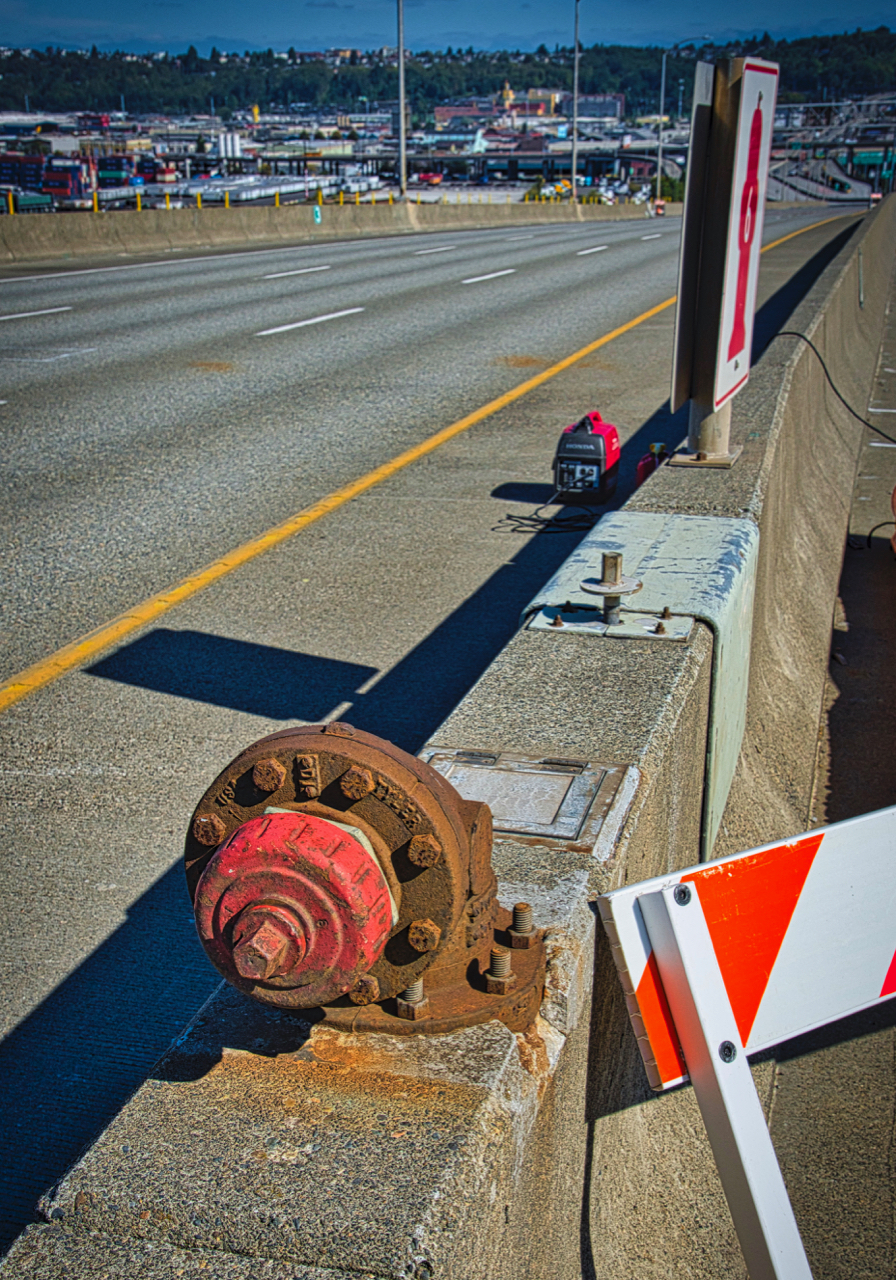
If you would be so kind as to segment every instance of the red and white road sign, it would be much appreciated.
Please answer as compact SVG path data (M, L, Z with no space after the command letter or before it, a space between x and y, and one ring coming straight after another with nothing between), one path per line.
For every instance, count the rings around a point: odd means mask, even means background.
M687 1078L687 1068L639 900L678 884L691 886L705 923L736 1028L738 1049L753 1053L896 995L896 807L823 828L793 840L774 844L618 890L597 900L625 993L628 1010L653 1089L669 1089Z
M663 1091L690 1077L752 1280L811 1280L811 1274L746 1056L896 995L896 808L890 808L759 849L624 888L597 900L625 993L629 1013L652 1087Z
M745 384L749 375L751 348L767 184L778 80L778 65L753 58L746 60L741 80L734 167L725 264L721 321L714 390L714 410L718 409Z

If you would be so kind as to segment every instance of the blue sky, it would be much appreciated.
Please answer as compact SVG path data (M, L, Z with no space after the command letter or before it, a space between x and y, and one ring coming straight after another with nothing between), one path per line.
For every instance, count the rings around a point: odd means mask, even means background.
M0 0L0 42L9 45L85 47L95 43L102 49L183 51L191 42L204 53L214 44L224 51L249 48L314 49L343 45L365 49L395 42L395 0L272 0L256 8L240 0L135 0L129 5L111 5L105 0ZM788 38L893 24L893 1L861 0L850 10L832 0L793 0L785 7L777 0L749 0L743 5L722 5L712 0L581 0L581 43L665 44L706 33L719 42L768 29L774 36ZM456 47L533 49L539 45L572 44L573 0L405 0L407 44L415 49Z

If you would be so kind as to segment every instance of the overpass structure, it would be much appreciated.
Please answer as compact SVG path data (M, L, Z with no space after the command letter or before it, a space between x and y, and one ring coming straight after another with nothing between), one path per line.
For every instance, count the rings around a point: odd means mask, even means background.
M76 504L44 473L27 481L57 494L79 555L53 571L54 611L29 606L28 579L49 548L23 508L17 543L36 549L18 579L16 657L6 714L13 832L53 851L62 896L31 866L23 877L32 916L8 956L34 992L7 1022L33 1134L57 1124L36 1176L41 1219L13 1244L0 1275L270 1276L311 1280L495 1277L742 1276L737 1245L689 1088L653 1098L593 905L599 893L694 863L708 838L715 856L801 832L818 812L819 716L856 465L873 451L831 386L863 416L896 412L888 379L896 207L891 199L870 215L784 210L768 219L753 379L734 405L732 438L744 451L728 471L662 467L635 493L635 461L654 438L675 446L685 427L665 411L676 223L552 224L480 232L477 244L431 235L364 246L317 245L172 267L121 262L2 287L71 290L47 364L15 383L23 415L65 390L54 456L78 455ZM501 908L527 901L547 947L543 1002L525 1027L494 1019L428 1037L347 1030L255 1005L230 987L202 986L202 959L190 937L175 847L203 790L233 755L262 733L299 720L377 731L443 770L541 776L554 788L600 774L587 829L536 831L537 814L500 809L493 852ZM889 1173L877 1113L837 1068L838 1045L753 1064L812 1266L824 1275L888 1274ZM557 428L599 402L623 427L622 508L587 534L539 534L508 557L508 533L495 533L495 504L550 497L532 481L547 470ZM571 586L598 569L610 522L626 565L654 564L650 609L686 619L687 631L608 637L578 621ZM187 1024L154 1067L144 1055L104 1126L96 1109L87 1152L67 1171L51 1158L68 1134L42 1103L51 1078L70 1116L111 1062L136 1053L140 1022L165 1007ZM99 479L141 512L124 561L143 565L150 545L191 590L144 578L149 612L136 610L89 531L97 526L84 450L113 457ZM74 446L92 412L69 360L89 361L88 322L108 345L96 395L152 365L155 393L144 423L115 421L119 438ZM178 433L166 421L184 367L216 382L207 417ZM409 362L382 440L369 390L391 340ZM730 711L719 688L742 694L744 740L730 752L724 789L706 742ZM282 531L263 554L226 559L249 512ZM326 486L293 529L286 504L305 491L302 456L312 449ZM66 1029L37 1098L28 1093L28 1062L54 1026ZM425 381L452 315L456 373ZM94 640L47 666L48 637L60 656L73 611ZM84 937L62 909L81 883L96 928ZM726 614L724 581L750 579L751 613ZM207 270L215 305L197 340L197 274ZM296 395L296 356L314 393L315 431ZM867 1031L884 1089L889 1028ZM191 511L192 547L166 532L175 511ZM261 422L250 389L262 381L279 419ZM30 818L49 780L65 810ZM160 449L178 491L149 482ZM427 445L447 395L451 431ZM193 578L198 546L222 571ZM672 545L691 567L688 582L661 551ZM707 837L704 797L713 791L715 839ZM378 321L353 340L337 327L364 320ZM45 942L58 916L70 950ZM398 339L411 308L418 347ZM811 1087L825 1103L822 1122L805 1101ZM567 303L561 334L551 279ZM278 474L285 502L257 480ZM187 348L172 360L166 328ZM6 351L25 362L35 341ZM720 679L730 661L745 680ZM861 1193L863 1215L844 1210ZM116 635L101 629L117 609Z

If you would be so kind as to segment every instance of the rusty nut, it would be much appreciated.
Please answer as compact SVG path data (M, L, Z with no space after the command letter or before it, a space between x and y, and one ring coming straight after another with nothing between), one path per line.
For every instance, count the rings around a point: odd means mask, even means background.
M411 862L422 868L433 868L440 864L442 857L442 847L433 835L416 835L411 839L408 851L408 856Z
M396 1008L397 1016L406 1020L416 1021L428 1016L429 1008L429 1000L425 997L415 1002L410 1002L399 996L396 1001Z
M508 994L512 989L517 980L516 975L512 973L505 977L497 977L490 973L486 973L486 989L489 994L502 995Z
M339 781L340 788L346 797L354 801L360 800L374 789L375 784L373 776L368 770L354 766L348 769L342 776Z
M357 1005L367 1005L375 1002L379 999L380 991L378 980L370 974L365 974L360 977L348 994L350 1000Z
M224 821L216 814L197 814L192 825L192 834L199 843L208 847L215 847L222 842L226 834L226 827Z
M441 936L441 928L429 918L412 921L408 930L408 941L411 947L420 952L427 952L435 950L438 946Z
M254 767L252 776L254 785L261 790L269 793L279 790L282 786L286 779L287 773L286 767L278 760L274 758L267 758L257 761Z
M518 933L512 929L508 929L508 934L510 941L511 948L515 950L520 949L528 949L535 945L538 939L538 935L534 930L529 933Z

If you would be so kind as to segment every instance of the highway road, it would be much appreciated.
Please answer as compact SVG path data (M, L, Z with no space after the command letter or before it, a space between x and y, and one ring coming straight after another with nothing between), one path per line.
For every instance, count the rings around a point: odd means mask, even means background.
M525 368L542 369L674 294L679 222L645 221L453 234L244 253L97 270L52 272L0 281L0 421L4 490L2 679L226 552L521 382ZM771 240L807 222L805 212L771 216L765 234Z
M415 463L398 471L142 627L121 634L121 644L11 706L1 715L4 843L0 881L0 1065L6 1087L0 1106L0 1227L9 1238L28 1219L34 1200L151 1069L154 1059L216 984L196 942L178 861L189 813L210 780L242 746L287 722L342 717L417 750L512 635L519 610L572 548L578 533L545 533L517 523L549 497L552 450L561 427L595 407L619 426L624 446L619 501L631 491L635 464L652 439L676 444L686 425L668 414L669 355L676 270L679 222L646 220L434 235L0 275L0 426L4 475L1 679L33 664L503 395L507 402ZM761 284L758 332L766 342L857 224L856 216L811 209L770 211ZM621 329L616 337L560 371L555 364ZM514 398L521 382L547 372L551 378Z

